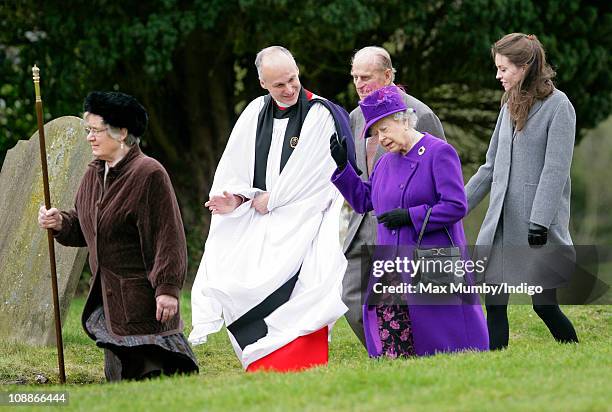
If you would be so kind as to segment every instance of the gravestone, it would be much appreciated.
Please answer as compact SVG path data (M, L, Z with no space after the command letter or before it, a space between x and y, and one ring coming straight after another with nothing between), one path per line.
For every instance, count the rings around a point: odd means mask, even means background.
M0 175L0 339L35 345L49 345L55 343L55 332L47 231L39 228L37 223L38 209L44 202L38 131L27 141L19 141L16 146L7 152ZM45 125L45 135L51 199L51 205L61 210L71 208L80 181L92 156L80 118L67 116L53 120ZM56 260L61 317L63 322L83 268L87 254L86 248L70 248L62 246L55 242Z

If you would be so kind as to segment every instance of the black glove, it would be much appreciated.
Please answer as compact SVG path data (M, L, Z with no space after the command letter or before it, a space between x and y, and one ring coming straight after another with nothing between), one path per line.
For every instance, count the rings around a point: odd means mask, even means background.
M548 229L536 223L530 222L528 230L528 241L529 245L537 247L545 245L547 242L547 237Z
M404 226L412 225L412 222L409 213L407 209L398 208L378 215L377 218L378 222L383 224L389 229L395 229Z
M337 135L335 132L330 139L330 149L331 155L337 165L339 169L343 169L346 165L348 161L347 154L346 142L344 139L341 144L338 141Z

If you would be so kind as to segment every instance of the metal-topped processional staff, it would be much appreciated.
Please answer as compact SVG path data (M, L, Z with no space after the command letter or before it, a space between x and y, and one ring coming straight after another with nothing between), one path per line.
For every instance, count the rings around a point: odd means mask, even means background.
M65 373L62 334L59 301L54 242L53 229L47 229L48 244L51 272L51 277L53 300L54 310L55 326L56 344L58 356L59 380L63 385L66 382ZM40 150L45 206L47 210L51 208L48 171L43 116L43 110L40 89L40 70L35 64L32 69L36 100L35 103L38 125Z

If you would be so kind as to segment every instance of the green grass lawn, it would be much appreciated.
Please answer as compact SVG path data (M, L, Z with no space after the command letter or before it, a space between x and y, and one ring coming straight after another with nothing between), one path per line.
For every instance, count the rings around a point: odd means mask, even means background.
M244 374L224 332L211 336L207 344L195 347L200 366L200 374L195 376L166 378L143 382L104 384L102 349L97 349L81 329L79 319L84 299L74 299L64 328L65 356L68 385L64 387L54 384L35 384L35 374L42 373L57 383L55 348L34 348L19 344L0 342L0 382L4 384L0 391L49 391L66 389L69 393L69 403L60 410L104 411L111 410L140 411L261 410L325 410L480 411L607 411L612 410L611 310L609 306L571 306L563 309L576 326L581 343L577 345L556 344L546 328L529 306L514 306L510 308L511 340L509 350L492 353L466 353L405 360L370 360L343 318L334 328L329 367L289 374L267 373ZM182 312L187 324L190 319L189 295L184 295ZM14 385L17 380L27 380L27 385ZM17 410L29 410L25 405Z

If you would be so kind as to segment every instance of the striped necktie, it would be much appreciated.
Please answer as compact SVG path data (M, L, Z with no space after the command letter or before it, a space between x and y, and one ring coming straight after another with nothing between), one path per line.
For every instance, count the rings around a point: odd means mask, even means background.
M378 139L373 137L368 137L366 141L366 157L368 176L370 176L375 162L375 157L377 152L378 144Z

